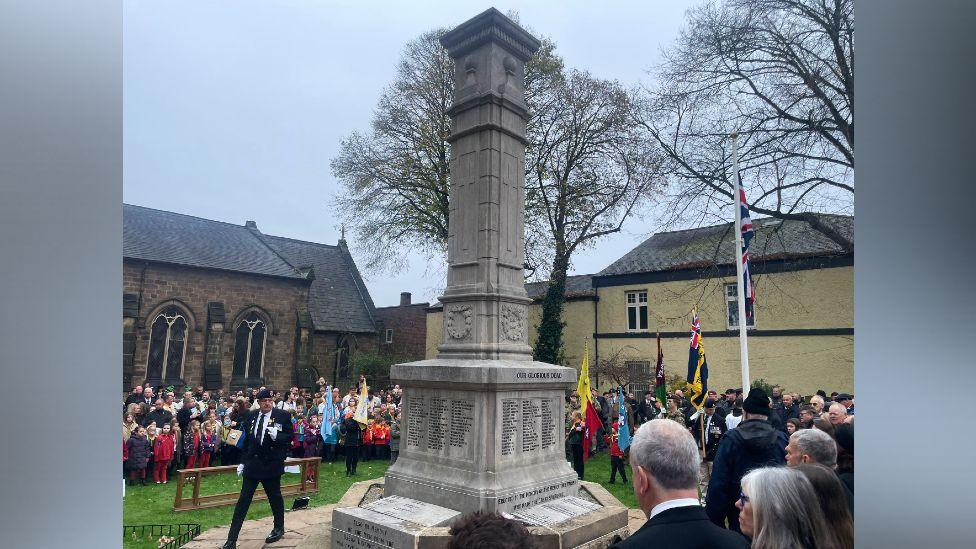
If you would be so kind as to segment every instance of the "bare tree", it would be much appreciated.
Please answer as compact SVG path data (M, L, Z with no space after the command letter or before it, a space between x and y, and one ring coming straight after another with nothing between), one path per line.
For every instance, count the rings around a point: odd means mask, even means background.
M572 70L564 79L543 91L544 99L537 99L529 136L532 146L527 153L526 196L527 203L526 230L546 243L552 258L547 292L542 304L542 317L534 353L537 360L552 363L562 363L562 325L561 317L567 275L574 253L619 230L638 204L648 197L655 173L652 152L634 130L633 115L634 103L632 94L615 82L595 78L587 72Z
M652 368L642 369L639 364L648 362L642 359L639 350L632 346L627 345L616 349L610 355L599 359L590 369L590 373L598 379L603 378L611 380L615 386L621 386L625 388L634 383L654 383L654 374Z
M652 73L657 83L645 93L639 121L666 159L662 167L668 175L667 209L672 221L693 219L703 224L723 217L719 211L732 205L731 149L727 136L733 132L740 134L740 170L752 211L783 219L805 221L850 252L854 243L810 211L853 212L854 171L853 0L728 0L712 2L689 11L687 25L674 46L665 52L665 62Z

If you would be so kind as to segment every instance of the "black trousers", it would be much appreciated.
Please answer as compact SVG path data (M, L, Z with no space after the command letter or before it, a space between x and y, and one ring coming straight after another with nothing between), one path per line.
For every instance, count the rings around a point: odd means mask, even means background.
M623 458L618 456L611 456L611 476L610 481L615 483L616 472L617 474L618 470L622 478L623 482L627 483L627 478Z
M577 472L579 479L583 479L584 475L584 457L583 446L580 444L571 444L570 448L572 456L573 469Z
M281 477L277 476L269 478L257 479L244 476L242 490L235 508L227 540L236 542L250 505L255 491L260 482L266 494L273 513L274 528L284 530L284 504L280 487Z
M346 446L345 450L346 464L346 469L347 473L355 474L357 465L359 460L359 455L360 447L356 446Z

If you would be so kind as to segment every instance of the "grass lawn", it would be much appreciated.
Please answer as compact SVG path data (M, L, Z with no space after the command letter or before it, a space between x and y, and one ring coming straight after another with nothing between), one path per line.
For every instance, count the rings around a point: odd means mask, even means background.
M127 487L123 507L123 523L127 525L156 524L200 523L202 532L216 526L230 525L234 506L176 513L172 511L176 488L175 480L171 476L169 484L157 485L147 479L147 485ZM338 502L353 482L382 477L387 470L387 462L383 460L360 462L357 477L346 477L344 461L338 460L333 464L323 463L320 469L319 492L311 496L310 506L314 507ZM586 462L584 480L598 483L603 486L627 507L636 508L637 504L630 481L630 469L627 465L628 483L618 477L615 484L610 484L610 459L607 453L595 455ZM205 477L201 490L202 495L226 492L239 492L241 488L241 479L235 475ZM125 549L157 549L157 538L147 535L136 539L125 537L122 544ZM258 519L272 515L266 500L253 502L246 519ZM298 474L285 474L282 479L282 484L297 483ZM285 497L286 510L290 507L294 497Z
M195 523L201 524L201 532L213 527L229 525L232 519L234 505L223 507L175 513L172 509L175 498L176 483L174 474L168 484L158 485L147 478L147 486L130 486L126 488L126 495L123 502L123 525ZM383 476L388 466L388 460L360 461L356 477L345 477L345 461L337 460L334 464L323 463L320 467L319 492L310 496L310 506L314 507L338 502L353 483ZM201 488L201 495L229 492L239 492L242 484L240 477L231 474L204 478ZM126 549L157 549L158 538L147 535L137 539L124 537L122 546ZM258 519L272 515L267 500L253 501L246 519ZM285 474L282 478L282 485L298 483L299 474ZM295 496L285 496L285 509L289 509Z

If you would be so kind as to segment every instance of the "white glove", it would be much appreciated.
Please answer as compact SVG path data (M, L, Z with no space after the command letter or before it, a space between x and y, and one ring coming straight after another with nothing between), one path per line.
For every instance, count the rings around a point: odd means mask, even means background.
M271 426L267 427L267 433L271 438L273 441L276 440L277 433L279 432L279 429L274 426Z
M241 476L244 468L243 462L237 466L236 472L238 476Z

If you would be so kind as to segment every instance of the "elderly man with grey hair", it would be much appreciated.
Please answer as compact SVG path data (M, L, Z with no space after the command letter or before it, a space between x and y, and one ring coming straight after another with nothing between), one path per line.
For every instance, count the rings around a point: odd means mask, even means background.
M616 549L635 549L647 547L736 549L750 547L744 536L717 526L710 521L698 498L699 465L701 460L697 444L685 426L668 418L642 424L633 437L630 448L630 460L632 471L632 484L641 509L648 516L648 521L630 537L611 546Z

